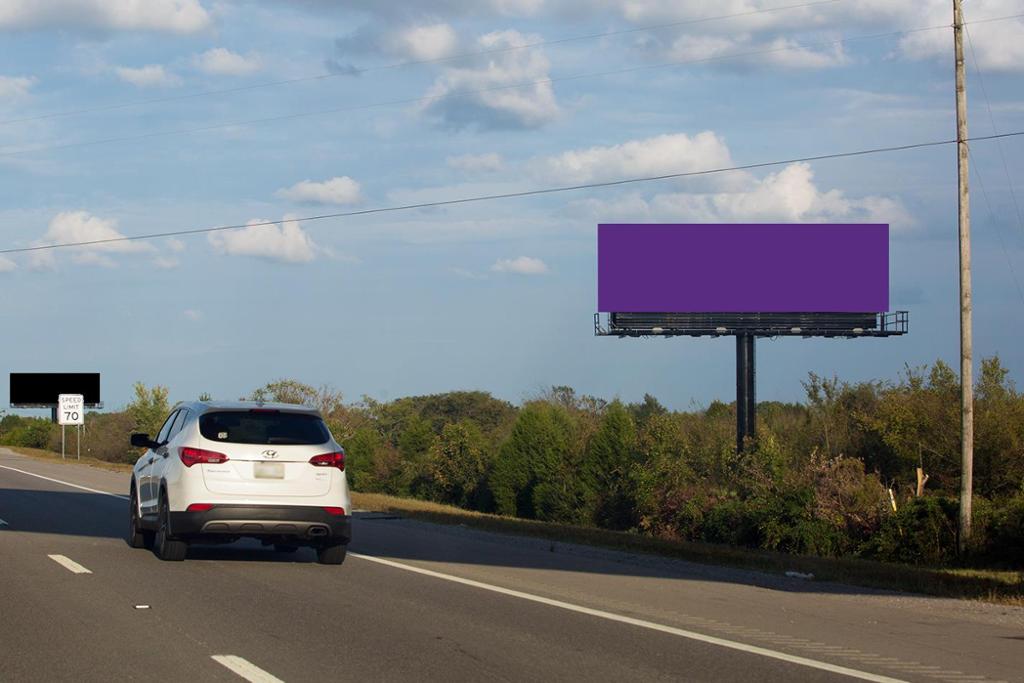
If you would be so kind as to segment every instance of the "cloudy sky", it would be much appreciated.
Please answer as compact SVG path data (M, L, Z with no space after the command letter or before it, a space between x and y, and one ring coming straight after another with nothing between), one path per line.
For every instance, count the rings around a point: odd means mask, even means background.
M911 335L891 340L772 340L759 343L759 399L798 400L807 371L853 379L893 378L904 366L957 358L956 153L950 146L535 197L305 222L300 217L689 171L944 139L954 136L951 19L947 0L425 0L421 2L162 0L7 0L0 8L0 250L225 225L248 226L207 234L0 255L0 358L6 371L101 371L107 405L123 405L134 381L167 384L175 400L207 392L230 399L274 378L291 377L381 399L455 389L483 389L517 402L555 383L602 396L636 400L648 391L678 409L733 397L734 350L731 340L621 340L594 337L597 222L890 222L892 308L911 310ZM1000 355L1019 380L1024 366L1024 226L1014 202L1024 203L1024 137L972 145L976 356ZM1019 0L968 0L971 134L1024 131L1024 20Z

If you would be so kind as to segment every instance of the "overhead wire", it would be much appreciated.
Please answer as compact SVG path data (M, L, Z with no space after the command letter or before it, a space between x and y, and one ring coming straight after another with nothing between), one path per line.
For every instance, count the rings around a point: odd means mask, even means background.
M995 227L998 239L1009 269L1012 278L1022 303L1024 305L1024 291L1019 280L1010 254L1004 239L1002 228L994 210L984 183L980 169L971 150L968 145L968 154L971 161L971 166L985 202L991 222ZM994 134L998 134L990 101L984 82L969 30L965 27L971 58L988 113L991 126ZM1002 146L1002 140L997 138L996 143L1002 162L1009 190L1016 212L1019 227L1024 231L1024 222L1014 189L1007 161Z
M300 223L339 218L361 216L449 206L577 191L588 189L612 187L665 180L711 175L719 173L759 169L784 165L833 159L858 157L873 154L911 150L955 144L956 140L952 139L873 148L739 165L673 173L519 191L371 208L299 217L290 217L286 220ZM277 225L284 221L259 221L254 222L124 236L92 240L46 244L0 249L0 254L11 254L77 247L86 247L117 243L193 235L257 227L265 227ZM1024 136L1023 130L998 134L969 138L969 142Z
M991 103L977 57L976 56L970 32L965 26L965 32L967 36L973 64L986 107L990 124L994 134L999 132L995 122ZM1024 234L1024 216L1017 198L1004 150L1000 141L997 146L1007 181L1009 192L1017 215L1018 225Z
M0 126L19 123L80 115L220 95L349 76L357 76L368 73L420 65L434 64L576 42L699 24L833 4L845 0L815 0L813 1L751 10L729 14L710 16L596 33L585 34L516 45L511 45L420 60L405 60L383 65L347 69L343 71L331 72L220 89L138 100L56 112L14 119L0 120Z

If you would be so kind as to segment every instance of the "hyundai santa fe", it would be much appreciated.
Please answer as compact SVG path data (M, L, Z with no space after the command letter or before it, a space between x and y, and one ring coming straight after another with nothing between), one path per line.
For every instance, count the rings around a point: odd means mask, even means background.
M303 545L314 548L321 564L342 564L351 534L350 501L345 469L345 454L316 410L297 405L244 402L190 402L177 405L156 436L132 434L131 445L146 449L133 468L130 490L130 520L127 539L130 546L152 548L162 560L183 561L191 542L230 542L243 537L256 538L282 552L293 552Z

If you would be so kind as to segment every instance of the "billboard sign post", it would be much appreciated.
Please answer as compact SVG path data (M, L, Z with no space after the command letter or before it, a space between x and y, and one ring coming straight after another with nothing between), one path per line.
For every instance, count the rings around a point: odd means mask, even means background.
M906 334L908 327L907 311L889 312L889 252L887 224L602 224L598 226L598 313L594 314L596 336L640 337L645 336L736 336L737 450L743 452L745 442L756 437L755 342L758 337L798 336L835 338L884 337ZM607 314L607 326L602 324L601 313Z

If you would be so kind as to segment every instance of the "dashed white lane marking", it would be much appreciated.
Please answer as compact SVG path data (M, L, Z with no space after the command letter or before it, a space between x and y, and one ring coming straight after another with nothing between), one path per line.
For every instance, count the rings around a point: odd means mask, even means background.
M48 557L73 573L78 574L91 574L92 572L88 569L74 561L63 555L55 554L50 554Z
M242 678L253 683L283 683L282 680L263 670L241 657L233 655L211 655L212 659L230 670Z
M903 683L898 679L815 660L682 629L557 600L422 568L382 558L349 552L350 556L398 569L501 594L574 612L656 631L764 657L877 683Z
M0 527L7 526L8 526L8 524L5 520L1 519L0 520Z
M124 500L130 500L127 496L120 495L109 492L87 487L57 479L48 477L8 466L0 465L0 469L5 469L52 482L57 483L77 489L108 496Z

